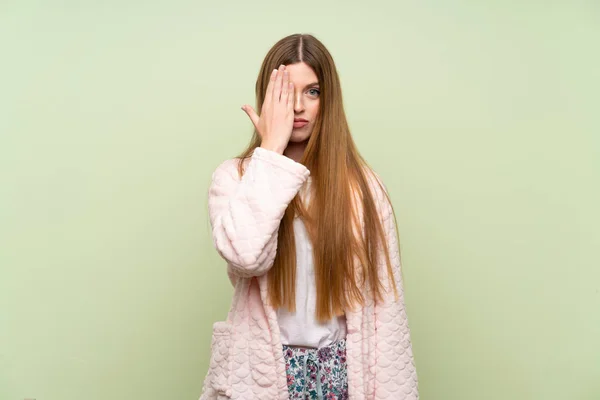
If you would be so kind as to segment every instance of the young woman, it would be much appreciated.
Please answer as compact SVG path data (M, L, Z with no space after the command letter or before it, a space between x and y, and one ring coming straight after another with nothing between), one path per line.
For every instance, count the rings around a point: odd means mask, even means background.
M250 105L243 106L255 129L250 145L239 157L225 161L214 170L208 198L214 246L227 263L227 274L236 291L226 321L214 323L210 365L204 384L201 399L356 399L418 400L417 377L404 302L399 247L395 217L385 186L360 155L352 139L344 112L339 78L331 55L319 40L310 35L295 34L284 38L274 45L263 62L256 85L257 113Z

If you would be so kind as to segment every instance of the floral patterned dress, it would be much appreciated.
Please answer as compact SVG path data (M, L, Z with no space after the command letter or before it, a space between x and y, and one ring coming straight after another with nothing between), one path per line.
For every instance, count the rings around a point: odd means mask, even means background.
M342 339L328 346L317 349L283 345L283 350L286 362L287 381L290 400L311 400L315 399L338 400L348 400L347 368L346 359L346 341Z

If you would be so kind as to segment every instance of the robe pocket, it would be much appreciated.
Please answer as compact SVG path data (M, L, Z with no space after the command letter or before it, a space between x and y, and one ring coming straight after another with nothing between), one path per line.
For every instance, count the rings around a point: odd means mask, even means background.
M230 382L232 354L231 325L228 321L220 321L213 324L213 329L211 345L211 354L209 370L209 384L216 392L218 399L226 399L231 397L231 387Z
M264 388L272 386L276 382L277 378L275 361L270 343L265 339L264 332L259 336L255 336L249 344L251 354L250 361L251 374L254 381L259 385Z

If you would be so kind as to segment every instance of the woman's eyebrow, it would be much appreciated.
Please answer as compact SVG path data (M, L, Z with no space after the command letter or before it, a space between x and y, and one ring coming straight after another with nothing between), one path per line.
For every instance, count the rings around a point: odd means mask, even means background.
M319 83L318 82L314 82L312 83L311 83L305 86L305 88L307 88L313 86L319 86Z

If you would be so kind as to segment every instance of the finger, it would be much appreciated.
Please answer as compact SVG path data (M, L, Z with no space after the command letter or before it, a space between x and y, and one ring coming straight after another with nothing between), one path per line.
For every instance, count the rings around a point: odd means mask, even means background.
M276 78L278 70L274 69L271 73L269 81L266 90L265 97L264 101L267 102L271 100L275 78Z
M246 112L254 126L258 131L258 127L259 117L252 107L248 105L244 105L243 107L242 105L242 110Z
M280 101L281 90L281 86L283 73L285 66L282 64L279 68L276 79L274 83L272 99L274 103L276 103Z
M287 105L288 98L289 92L289 72L285 69L282 84L281 103L282 101L283 105Z
M294 97L295 96L294 87L293 83L290 81L288 85L289 87L288 91L289 91L287 102L287 107L288 111L294 110L293 109Z

